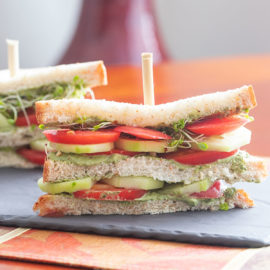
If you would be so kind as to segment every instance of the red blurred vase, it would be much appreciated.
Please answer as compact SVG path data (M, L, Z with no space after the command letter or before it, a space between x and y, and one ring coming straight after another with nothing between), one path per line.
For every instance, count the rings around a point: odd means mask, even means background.
M141 60L140 55L143 52L153 52L155 62L159 62L168 59L157 30L157 25L153 7L151 0L84 0L78 26L76 32L70 45L60 63L71 63L103 59L106 64L140 64Z

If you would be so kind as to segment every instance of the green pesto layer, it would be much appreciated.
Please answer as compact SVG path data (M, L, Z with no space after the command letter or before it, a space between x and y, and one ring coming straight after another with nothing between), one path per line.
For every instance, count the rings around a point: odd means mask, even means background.
M57 155L56 153L52 152L48 156L49 160L71 163L81 166L88 166L97 165L101 163L116 163L121 160L126 160L124 159L130 158L128 156L119 154L103 155L90 155L66 153L61 153L61 155ZM241 173L247 170L245 159L248 155L246 152L240 151L237 154L232 156L225 159L221 159L211 163L211 165L220 164L224 164L231 163L231 170L237 173ZM169 162L179 167L179 169L184 170L188 168L195 167L198 171L208 168L210 164L200 165L185 165L180 163L173 160L166 160ZM147 154L146 158L153 159L159 159L162 157L153 157ZM138 155L134 157L142 156L143 155Z

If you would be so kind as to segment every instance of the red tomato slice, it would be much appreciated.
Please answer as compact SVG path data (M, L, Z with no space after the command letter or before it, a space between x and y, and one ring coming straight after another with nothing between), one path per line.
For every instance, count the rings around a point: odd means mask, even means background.
M44 134L50 142L58 143L71 144L82 144L80 145L89 144L96 144L109 142L113 142L117 140L120 134L120 133L113 130L96 131L80 130L73 131L73 130L66 129L63 129L59 130L47 130L43 132Z
M30 108L26 110L30 124L33 125L37 125L38 123L36 118L34 109L32 108ZM21 111L18 115L17 119L15 123L16 126L28 126L28 125L27 121L23 112Z
M211 163L219 159L223 159L231 156L237 153L237 148L236 150L229 152L208 151L181 151L165 154L161 157L163 157L167 159L172 159L180 163L190 165L199 165L204 164Z
M197 193L195 193L191 194L192 197L201 198L218 198L222 196L223 194L223 192L221 190L221 181L217 180L219 181L215 181L214 183L208 190Z
M89 198L87 199L106 200L115 200L120 201L133 200L142 197L147 191L145 190L133 189L115 188L112 186L104 184L95 184L91 189L78 191L73 193L74 197L84 199Z
M86 94L84 96L85 99L93 99L93 98L90 92L86 92Z
M220 135L234 130L246 124L251 121L249 118L243 115L233 115L228 117L222 118L215 118L203 120L194 123L186 126L186 129L193 132L197 134L203 134L207 136L216 135Z
M163 139L165 140L172 139L172 137L159 131L154 130L146 128L142 128L129 126L119 126L113 129L115 130L115 131L132 135L138 138L143 139L156 140Z
M91 153L86 155L92 156L97 155L104 155L119 154L130 156L132 157L133 156L140 154L140 152L133 152L117 149L113 149L113 150L107 152Z
M46 156L45 152L39 151L34 150L26 148L22 148L22 149L17 150L17 153L24 157L27 160L35 164L39 165L43 165L46 158Z

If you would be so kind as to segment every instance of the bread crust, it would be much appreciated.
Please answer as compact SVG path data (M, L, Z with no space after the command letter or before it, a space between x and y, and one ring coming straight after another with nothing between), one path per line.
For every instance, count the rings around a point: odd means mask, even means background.
M7 70L0 71L0 94L8 94L13 93L20 90L31 88L36 88L45 85L57 82L71 82L76 75L82 78L88 87L93 87L107 84L107 76L105 67L102 61L95 61L89 62L65 65L54 66L42 68L28 69L20 69L19 74L14 77L10 77L9 71Z
M182 211L187 211L208 210L215 211L220 209L220 205L224 203L224 199L217 200L215 204L209 204L199 201L199 205L192 206L183 201L163 200L139 201L134 202L108 201L89 200L74 198L73 196L65 195L49 195L47 194L40 197L33 207L33 211L39 212L39 216L52 216L50 217L69 215L83 215L87 214L96 215L110 215L114 214L121 215L131 215L154 214L170 213ZM247 194L239 193L239 190L232 199L226 199L229 209L237 207L240 208L248 208L253 206L253 201L248 198Z
M74 99L66 100L37 101L36 106L36 113L38 122L44 124L50 125L57 124L67 124L72 123L79 118L85 117L87 118L92 117L107 121L116 122L119 124L143 127L155 127L161 125L170 125L182 119L187 119L196 120L202 117L218 114L224 115L229 114L235 114L243 111L247 109L251 109L256 106L256 98L252 86L244 86L234 90L230 90L223 92L217 92L180 100L169 103L153 106L124 103L102 100L78 100Z

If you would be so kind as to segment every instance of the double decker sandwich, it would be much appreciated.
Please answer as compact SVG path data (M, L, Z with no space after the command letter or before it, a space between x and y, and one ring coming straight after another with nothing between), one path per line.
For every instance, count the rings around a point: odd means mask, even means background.
M91 87L107 84L106 71L102 61L95 62L90 62L41 68L29 69L20 69L15 76L11 76L9 70L4 70L0 71L0 167L5 167L9 166L25 168L34 168L32 167L43 165L46 156L44 150L45 138L41 131L37 125L34 106L35 102L41 100L79 98L90 97L92 92Z
M39 179L38 184L41 190L47 193L39 198L33 208L42 216L100 214L104 215L115 214L125 215L154 214L193 210L226 210L237 207L248 208L253 206L253 202L243 190L236 189L232 185L237 182L249 182L260 183L266 176L267 172L263 161L244 152L241 147L250 143L251 131L244 126L254 119L248 115L249 110L257 106L252 86L244 86L238 89L203 95L154 106L123 103L103 100L81 100L75 99L40 101L36 103L36 114L38 122L45 127L44 133L50 143L44 167L43 178Z

